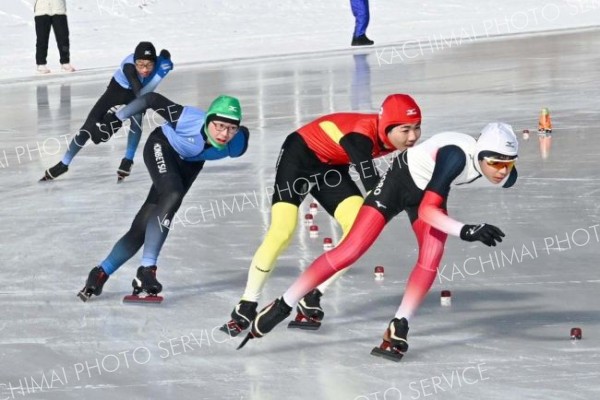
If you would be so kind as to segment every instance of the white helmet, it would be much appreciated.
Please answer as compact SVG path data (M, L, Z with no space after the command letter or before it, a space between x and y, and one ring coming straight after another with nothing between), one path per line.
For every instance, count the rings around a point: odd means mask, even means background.
M511 158L516 158L518 154L518 140L510 124L498 122L488 124L483 128L479 137L476 142L475 149L475 159L480 161L483 157L482 152L493 153L500 155L507 156Z

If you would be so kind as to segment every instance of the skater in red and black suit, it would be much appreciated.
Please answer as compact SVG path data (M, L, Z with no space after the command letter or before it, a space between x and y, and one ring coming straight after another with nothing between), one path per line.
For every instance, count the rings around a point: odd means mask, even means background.
M397 150L404 150L414 145L420 137L421 112L415 101L407 94L392 94L384 100L379 114L337 113L323 116L300 128L288 136L282 146L278 160L271 211L271 222L267 233L250 264L245 292L231 314L231 320L220 329L234 337L247 328L255 317L260 294L268 278L273 271L279 254L289 245L296 228L299 207L309 192L341 226L343 235L347 234L363 202L362 194L349 172L349 164L354 164L366 191L372 190L379 178L372 159ZM317 327L324 314L320 306L320 298L328 285L338 277L333 277L304 297L297 306L311 319L305 323Z
M400 154L398 163L394 162L365 201L348 235L336 248L320 256L283 295L261 311L253 322L247 339L262 337L290 314L292 307L309 291L339 271L350 266L369 249L385 226L394 216L405 210L409 216L419 247L418 260L410 275L400 307L385 332L382 345L373 353L398 360L408 348L407 340L408 322L423 300L433 283L442 257L447 236L452 235L469 242L480 241L490 247L501 241L504 234L498 227L485 223L474 225L464 224L448 216L446 205L451 186L468 185L494 186L505 188L510 187L516 182L517 174L514 164L517 157L518 143L510 125L502 123L492 123L485 126L477 140L466 134L451 132L438 134L419 145Z

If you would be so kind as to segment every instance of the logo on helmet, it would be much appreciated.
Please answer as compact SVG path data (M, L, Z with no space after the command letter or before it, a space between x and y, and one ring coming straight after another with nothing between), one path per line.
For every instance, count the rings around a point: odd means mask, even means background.
M415 108L411 108L406 110L406 115L409 116L413 116L418 114L417 110Z
M514 149L515 147L515 142L511 141L507 141L505 145L507 147Z
M229 111L236 112L238 111L238 108L235 106L229 105L228 108Z

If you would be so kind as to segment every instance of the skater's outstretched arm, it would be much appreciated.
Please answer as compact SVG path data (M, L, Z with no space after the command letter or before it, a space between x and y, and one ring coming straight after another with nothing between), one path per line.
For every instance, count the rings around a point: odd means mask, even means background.
M102 123L96 123L95 127L90 130L90 136L92 141L96 144L106 141L122 126L122 122L137 114L144 112L148 109L151 108L167 121L167 123L175 129L185 107L173 102L160 94L152 92L141 96L134 100L125 107L115 113L109 112L105 114Z
M444 205L448 196L451 184L461 173L464 169L466 164L466 156L464 152L460 147L453 145L441 147L437 154L435 167L430 181L425 189L425 193L418 210L419 218L428 224L445 233L460 237L460 232L464 224L461 223L447 216Z
M147 93L134 100L115 114L120 121L124 121L134 115L144 111L150 108L156 112L170 124L174 128L175 128L183 110L183 106L170 100L164 96L157 93Z
M349 159L354 165L367 192L373 189L377 183L379 179L378 173L368 165L373 165L372 160L373 143L371 139L365 135L357 132L350 132L345 135L334 122L326 120L319 123L319 127L329 136L329 138L340 145L348 155Z
M123 67L123 72L135 96L138 97L142 88L142 84L140 81L134 64L126 63Z
M418 210L419 218L436 229L444 233L459 237L466 241L480 241L488 246L495 246L497 242L502 242L503 232L498 228L492 225L484 223L477 225L466 225L448 216L445 210L445 205L452 181L459 176L465 167L467 158L464 152L458 146L450 145L439 149L436 158L436 163L431 180L427 186Z
M370 192L376 185L379 180L379 176L377 170L374 168L372 160L373 144L372 140L362 134L353 132L344 136L340 141L340 145L344 148L355 168L365 188L366 192Z
M173 68L173 64L171 60L171 55L167 50L162 49L156 63L155 71L152 77L148 83L146 83L140 91L139 95L143 95L147 93L153 92L162 80Z

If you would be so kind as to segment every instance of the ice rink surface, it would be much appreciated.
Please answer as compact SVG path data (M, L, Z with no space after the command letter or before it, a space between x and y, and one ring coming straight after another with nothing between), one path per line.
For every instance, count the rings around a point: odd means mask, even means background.
M160 258L158 276L164 286L165 301L159 306L122 305L140 260L136 256L109 279L102 295L84 304L76 296L88 274L127 229L151 184L138 149L132 176L118 186L115 173L127 141L122 133L105 144L83 148L66 175L51 183L37 183L44 170L57 162L65 151L66 139L79 127L111 77L85 74L2 87L0 106L2 136L0 149L1 229L0 399L349 399L600 399L600 239L600 179L597 174L600 141L597 136L599 45L598 30L492 41L409 53L401 59L388 47L298 59L271 60L175 69L159 90L174 101L204 108L220 93L239 96L251 134L250 148L245 157L208 163L185 199ZM288 331L283 324L262 340L254 340L238 352L239 337L231 340L219 330L243 292L249 263L266 230L269 218L269 198L278 151L286 135L318 115L343 110L375 111L385 95L395 92L411 93L423 109L423 139L441 131L454 130L474 135L487 122L501 120L512 124L517 133L530 128L530 139L520 141L519 182L510 190L452 190L448 213L464 223L490 222L504 229L507 239L496 249L450 237L435 286L411 323L409 352L399 364L369 356L397 308L416 255L416 243L405 215L391 222L375 245L323 298L326 317L319 332ZM264 292L261 307L281 294L321 251L323 236L340 237L334 222L322 211L315 216L322 236L312 240L301 223L296 238L281 258ZM550 151L542 149L535 130L541 107L549 107L554 126ZM452 307L440 307L439 292L443 289L452 290ZM575 326L583 328L583 340L571 342L568 332ZM373 277L374 265L385 265L385 280L376 282Z

